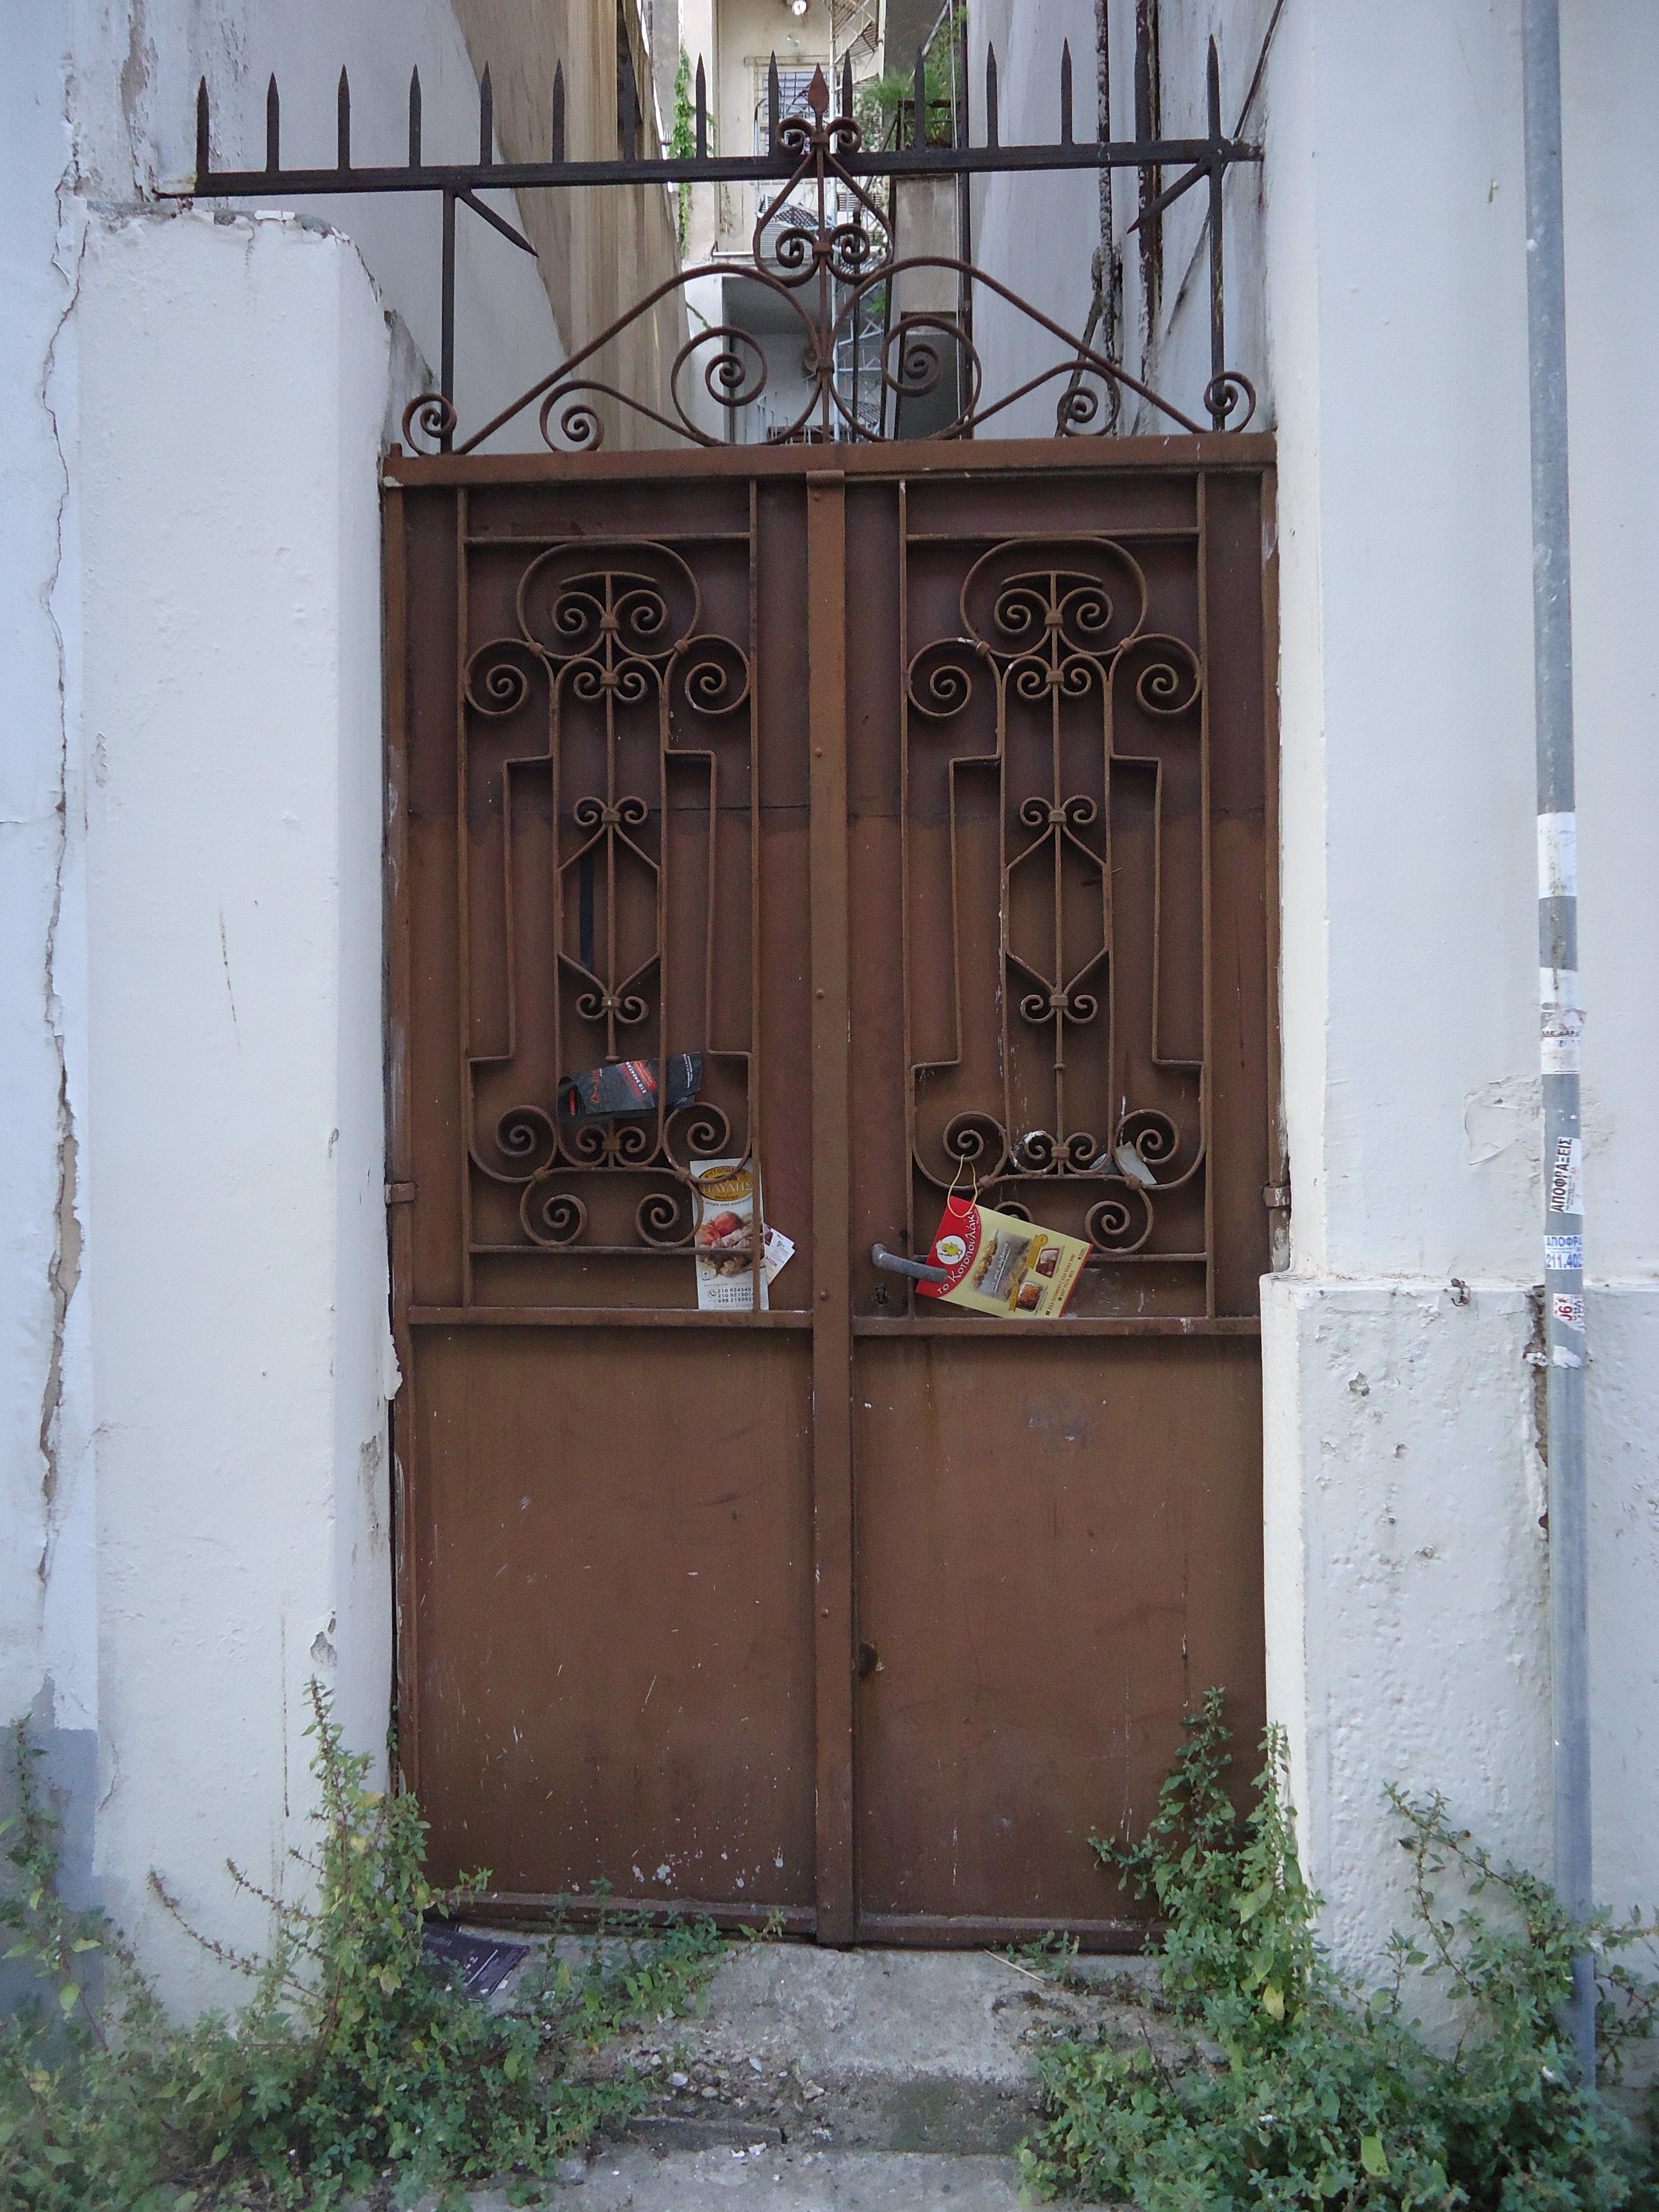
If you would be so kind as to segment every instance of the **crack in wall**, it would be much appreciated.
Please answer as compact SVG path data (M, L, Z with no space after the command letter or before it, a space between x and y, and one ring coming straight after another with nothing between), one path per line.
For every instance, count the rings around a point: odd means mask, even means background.
M67 205L74 194L67 167L54 188L58 224L52 260L64 279L68 295L44 354L36 397L48 422L60 474L54 514L52 567L41 586L40 600L53 636L58 681L58 750L52 900L43 949L43 1010L58 1066L57 1176L52 1254L47 1271L53 1322L38 1438L45 1468L41 1486L46 1525L37 1574L43 1585L48 1581L57 1532L64 1335L69 1306L80 1277L82 1234L76 1207L78 1147L70 1097L62 1001L56 988L57 957L68 848L69 732L67 645L54 604L63 571L64 519L72 489L69 459L51 392L59 340L77 306L88 235L85 220L72 223ZM64 241L76 230L72 258L64 259ZM65 81L65 120L69 121L70 86Z

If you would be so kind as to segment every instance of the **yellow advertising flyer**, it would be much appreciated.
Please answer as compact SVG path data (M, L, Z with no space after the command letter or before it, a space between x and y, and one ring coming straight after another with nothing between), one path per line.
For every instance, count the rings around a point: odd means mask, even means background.
M917 1283L917 1292L978 1312L1032 1320L1055 1318L1062 1314L1091 1249L1086 1242L981 1206L972 1197L951 1192L927 1260L947 1273L943 1283Z

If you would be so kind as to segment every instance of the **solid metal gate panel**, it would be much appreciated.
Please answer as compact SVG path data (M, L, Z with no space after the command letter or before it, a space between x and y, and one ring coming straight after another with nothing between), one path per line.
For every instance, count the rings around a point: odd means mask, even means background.
M1272 1146L1270 441L1237 438L1036 446L764 449L562 460L393 460L387 465L392 816L394 1161L402 1746L442 1875L483 1863L503 1894L694 1902L837 1940L965 1941L1061 1924L1097 1944L1133 1940L1133 1911L1088 1853L1088 1832L1146 1815L1192 1697L1224 1680L1247 1736L1262 1713L1256 1278L1264 1266ZM925 1251L950 1180L972 1174L998 1206L1089 1237L1092 1256L1063 1322L1036 1325L947 1312L872 1265L872 1243ZM757 1159L768 1221L796 1245L763 1311L696 1310L690 1178L710 1157ZM559 1079L610 1059L703 1054L698 1103L638 1119L568 1124L556 1113Z

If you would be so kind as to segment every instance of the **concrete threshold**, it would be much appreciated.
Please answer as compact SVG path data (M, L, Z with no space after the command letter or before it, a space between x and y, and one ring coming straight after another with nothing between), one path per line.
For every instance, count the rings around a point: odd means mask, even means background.
M595 2063L605 2074L631 2069L653 2081L652 2103L620 2143L599 2145L587 2161L567 2161L551 2196L581 2189L581 2212L696 2212L746 2192L782 2208L951 2206L952 2212L1009 2212L1020 2203L1017 2147L1037 2118L1037 2054L1045 2043L1075 2034L1162 2040L1158 2018L1136 2000L1156 1982L1152 1960L1122 1957L1079 1958L1059 1968L990 1952L839 1951L758 1940L729 1946L697 2017L669 2020L606 2046ZM481 2212L507 2201L489 2191L473 2198ZM495 2002L511 2002L510 1982Z
M757 2153L729 2148L659 2154L643 2144L631 2143L593 2160L579 2186L562 2179L546 2192L546 2200L575 2212L721 2212L736 2205L775 2208L775 2212L918 2212L918 2208L948 2208L948 2212L1021 2212L1017 2161L1006 2157L870 2151L768 2149ZM473 2194L473 2212L507 2212L508 2199L502 2191Z

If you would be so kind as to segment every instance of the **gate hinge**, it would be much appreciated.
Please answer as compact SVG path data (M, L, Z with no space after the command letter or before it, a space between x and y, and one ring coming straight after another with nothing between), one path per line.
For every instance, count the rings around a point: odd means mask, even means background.
M387 1182L385 1187L385 1203L389 1206L412 1203L416 1196L416 1184L412 1181Z
M1287 1182L1264 1184L1262 1190L1262 1203L1267 1210L1290 1211L1291 1199L1291 1185Z

